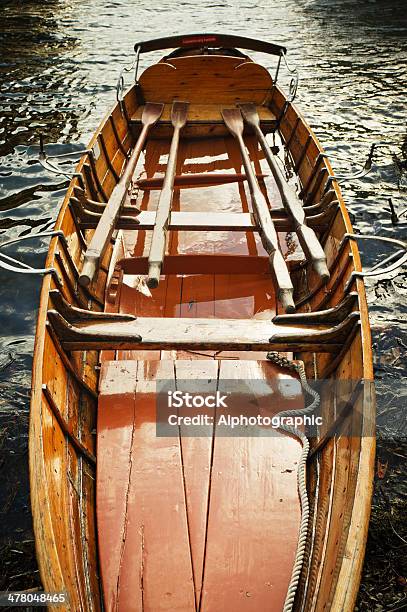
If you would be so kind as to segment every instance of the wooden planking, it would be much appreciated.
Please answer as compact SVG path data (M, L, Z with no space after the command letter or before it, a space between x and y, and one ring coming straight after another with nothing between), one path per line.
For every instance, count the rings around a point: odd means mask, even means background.
M114 601L120 610L154 610L195 609L192 567L191 562L179 439L156 436L155 379L165 377L173 380L174 372L172 362L138 362L137 383L133 375L131 384L135 390L131 404L127 406L127 417L123 425L117 423L113 429L119 433L123 426L127 438L126 457L120 458L112 454L107 440L101 436L112 435L112 423L116 422L111 408L106 414L105 427L98 427L100 442L99 453L106 453L105 471L101 474L98 502L99 542L105 537L111 539L111 556L102 558L102 570L105 591L108 584L111 592L116 593ZM118 368L125 366L123 362L107 362L104 376L111 378L110 386L102 388L102 402L121 404L122 388L130 383L125 370L120 375ZM108 476L122 478L124 472L126 476L126 485L121 487L119 506L103 484ZM113 536L108 533L108 525L103 524L105 504L111 507L116 517ZM109 584L105 573L111 569L110 560L114 555L116 573L109 571ZM110 394L103 399L104 390ZM108 375L111 367L113 376ZM157 466L157 456L161 460Z
M96 551L94 510L93 501L94 479L84 461L76 470L75 460L69 448L67 438L63 435L42 394L42 384L49 383L54 390L58 387L55 397L63 399L62 407L70 384L44 345L49 336L45 326L49 287L55 287L55 281L48 276L43 280L34 354L30 419L30 469L31 499L36 541L37 557L44 589L53 592L67 592L70 599L70 610L100 610L100 604ZM74 185L79 181L76 177L71 183L58 216L55 229L62 229L66 237L72 259L77 266L80 262L83 243L68 207L68 202ZM81 416L81 438L85 444L91 445L92 435L89 429L94 407L90 396L84 401L84 396L76 396L72 398L70 417L74 423L81 409L86 413ZM75 285L74 273L66 259L57 238L52 238L50 242L46 265L56 267L65 261L66 276ZM79 368L79 377L85 375L91 387L95 387L97 374L94 369L94 353L88 352L84 361L80 352L72 361ZM88 295L86 301L91 308L100 308ZM75 171L81 172L86 158L82 158ZM61 251L60 263L56 263L56 252ZM101 293L103 278L95 289ZM62 371L71 369L63 362ZM96 134L88 147L94 146ZM81 492L82 498L78 498L77 491ZM98 130L104 126L104 120Z
M237 277L233 275L215 275L215 318L259 318L272 320L276 313L276 298L271 275L258 276L252 275L242 275ZM243 351L222 351L218 353L218 358L243 359L265 359L267 355L263 352L255 352L247 353Z
M192 564L193 569L196 605L198 609L201 596L202 584L205 562L205 552L207 529L207 519L214 429L214 425L207 425L205 436L190 436L187 427L182 424L179 429L181 446L183 475L185 491L185 503L187 512ZM190 381L203 380L205 393L216 393L218 382L218 361L197 359L188 361L179 359L174 362L176 377L176 389L180 388L178 381L186 380ZM213 409L199 412L213 417Z
M335 592L338 576L345 554L344 545L350 525L350 517L354 503L359 459L360 441L357 425L358 414L354 409L354 416L347 419L346 423L341 428L341 435L329 442L335 446L335 461L333 467L333 477L335 485L332 489L330 494L331 512L333 519L330 529L326 532L325 549L324 556L320 559L324 570L320 578L315 610L331 609L331 599ZM358 376L357 371L359 367L357 356L360 352L360 346L356 349L357 343L361 340L357 338L352 345L354 349L349 349L344 356L335 373L335 382L341 383L334 401L336 406L349 398L351 394L353 385ZM335 411L325 416L328 426L335 419L336 415Z
M231 104L237 102L252 102L260 105L263 104L272 86L271 76L265 68L252 62L242 61L241 58L205 55L174 58L151 66L144 71L139 80L140 85L145 99L151 102L158 102L171 103L176 99L193 103L202 103L202 99L207 103L220 103Z
M287 436L264 437L249 433L246 437L218 437L215 432L212 466L205 567L201 605L202 612L217 610L281 610L284 601L295 555L300 514L296 480L296 467L302 447L298 441ZM250 361L222 361L220 365L220 386L222 379L253 380L264 381L268 387L261 399L261 412L269 414L288 407L278 392L277 373L272 364ZM302 398L298 398L288 406L302 405ZM230 413L230 409L226 411L217 410L216 419L222 414Z
M72 591L70 595L70 603L72 610L80 609L83 595L78 580L76 568L74 547L76 543L75 539L71 537L70 527L66 445L65 436L44 397L42 404L42 424L44 435L44 456L53 458L45 462L44 480L40 483L43 488L45 483L52 493L49 497L49 506L51 517L52 533L58 535L55 541L55 548L63 578L58 587L63 591L63 585L68 585ZM56 571L51 580L58 580L58 575Z
M215 279L214 275L193 275L183 277L182 286L180 312L180 317L199 318L211 318L215 316Z
M231 274L215 275L215 310L216 318L245 319L257 318L271 321L276 313L276 298L271 276L270 274L264 275L247 275L243 274L238 276ZM251 325L248 320L247 325Z
M367 518L369 511L373 465L374 442L373 438L362 438L359 451L356 447L351 452L352 462L357 456L359 463L359 471L348 478L352 481L352 490L348 489L348 500L338 499L344 513L348 515L346 532L350 535L342 538L342 551L338 560L338 565L331 575L331 592L328 607L336 610L353 609L357 593L367 532ZM313 552L311 563L310 580L308 586L308 607L312 608L320 603L327 602L327 591L319 593L316 583L316 573L319 567L319 581L325 571L331 572L333 567L326 568L323 561L325 554L329 556L332 551L318 546L318 538L327 536L329 532L329 524L324 523L324 505L336 483L332 482L327 492L321 480ZM354 364L361 364L364 375L368 378L372 376L371 342L363 283L358 284L362 317L361 337L357 336L353 346L362 339L362 343L352 358ZM331 258L336 255L338 242L345 231L351 232L352 228L339 188L334 184L335 194L340 203L340 211L330 232L333 242L327 246L327 252ZM340 271L346 261L350 271L354 266L359 270L360 262L358 251L351 244L337 263L336 277L343 276ZM290 129L297 123L299 117L310 132L309 127L293 105L291 105L281 127L284 136L289 138ZM336 458L329 455L333 443L331 440L322 452L321 478L327 477L331 471ZM340 282L332 294L327 294L323 302L325 307L338 302L343 294L343 282ZM285 98L277 88L274 93L272 110L278 115ZM315 308L320 302L325 290L321 288L313 300ZM372 419L372 407L374 402L366 402L365 414ZM316 362L323 367L327 358L318 354ZM324 181L315 196L315 200L319 198ZM329 162L325 161L328 173L332 172ZM321 151L318 141L315 139L317 148ZM312 607L309 596L314 598ZM352 446L357 443L352 439ZM302 180L304 185L305 174Z
M96 502L98 530L98 539L101 575L105 606L110 610L116 609L118 601L117 585L122 558L122 542L125 537L126 523L126 502L129 487L131 447L133 440L136 380L138 363L134 361L122 362L124 361L110 362L105 361L102 366L100 379L97 432L97 457L98 455ZM137 596L136 589L133 596Z
M349 515L349 528L343 548L344 554L337 578L337 587L332 596L332 609L339 609L342 605L344 609L352 609L356 603L357 591L353 586L353 580L359 581L361 576L366 542L369 522L365 519L369 517L371 506L371 498L373 491L375 447L374 416L374 409L375 401L373 388L370 386L359 409L364 416L361 430L360 447L357 455L358 463L358 470L355 478L354 503L348 511Z
M350 528L357 483L363 427L362 422L363 418L362 414L365 390L363 390L358 399L344 429L344 434L337 440L338 452L338 461L336 466L337 472L341 473L341 480L337 479L338 485L336 489L339 496L342 489L342 499L338 498L333 510L337 518L335 525L330 534L332 543L329 549L330 553L327 570L336 587L343 560L346 556L346 542ZM337 380L341 380L341 391L338 399L346 401L351 395L357 381L363 377L363 369L358 356L361 352L361 340L359 335L353 342L336 371ZM327 607L331 607L333 598L336 590L328 585L326 589L322 589L321 596L321 610L324 596ZM346 452L347 456L341 458L340 453ZM342 480L343 488L339 485Z

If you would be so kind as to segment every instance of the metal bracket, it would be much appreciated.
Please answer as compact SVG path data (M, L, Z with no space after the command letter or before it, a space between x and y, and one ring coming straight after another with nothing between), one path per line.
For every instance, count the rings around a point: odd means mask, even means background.
M56 155L48 156L45 151L43 135L41 133L40 138L40 144L39 161L42 167L46 170L50 172L55 174L64 176L70 180L76 175L74 174L69 174L65 172L55 163L50 160L61 159L69 159L73 157L80 156L86 154L90 154L93 152L87 149L61 154Z
M121 110L123 113L123 94L125 87L124 73L135 69L134 81L137 83L137 80L139 64L141 48L140 45L135 48L136 53L136 57L130 66L125 66L121 69L118 80L116 86L116 99L119 104Z
M374 240L401 247L397 252L387 257L367 271L353 271L348 280L344 290L346 291L352 283L355 278L361 278L381 276L385 274L389 274L405 264L407 261L407 243L393 238L370 235L358 235L349 233L345 233L342 242L345 240ZM393 261L393 263L384 268L382 266L389 263L389 262ZM397 257L398 259L394 262Z
M342 185L345 181L346 182L363 178L370 172L372 168L373 158L376 149L383 145L381 144L383 143L377 142L371 145L367 158L365 162L361 168L352 174L347 175L337 176L333 175L329 176L324 189L324 194L328 188L334 180L337 181L338 185Z
M63 287L63 282L55 267L47 268L39 268L41 269L34 268L25 263L7 255L0 251L0 268L17 273L28 274L39 274L41 275L52 274L59 287ZM58 236L66 241L66 238L61 230L55 230L57 231L43 232L37 234L25 236L5 242L0 245L0 249L1 249L7 246L21 242L25 240L52 236L53 237Z

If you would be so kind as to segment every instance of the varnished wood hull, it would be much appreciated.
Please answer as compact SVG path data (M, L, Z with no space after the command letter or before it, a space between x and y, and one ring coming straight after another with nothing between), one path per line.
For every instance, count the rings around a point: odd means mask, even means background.
M95 283L88 289L78 286L78 272L92 229L82 230L71 201L76 186L85 187L88 199L104 202L109 198L139 132L141 111L138 88L133 87L100 125L89 146L100 156L82 158L76 170L84 178L71 181L54 229L62 229L67 240L67 247L58 237L51 240L46 266L55 267L64 285L60 286L50 274L43 281L34 356L30 429L30 460L31 494L38 561L45 591L68 592L70 610L91 610L108 609L130 609L107 585L118 579L99 562L115 554L115 519L102 512L96 521L96 461L104 462L109 445L120 445L109 422L111 406L102 396L109 393L106 378L116 362L132 370L138 362L146 364L139 380L148 382L153 367L166 369L168 357L157 351L146 356L124 347L118 362L110 346L100 354L96 349L67 354L47 320L51 289L59 289L70 303L93 310L135 312L131 290L121 291L122 274L115 266L132 248L138 260L127 261L124 273L146 274L146 239L136 240L129 229L108 249ZM309 463L308 477L312 514L308 552L297 596L297 609L346 611L354 608L361 572L368 525L373 474L374 444L373 430L374 400L367 392L357 399L352 426L357 435L343 435L327 440ZM155 142L146 153L147 178L162 176L161 158L172 132L167 111L174 96L190 100L190 119L183 135L181 154L192 159L201 146L208 146L209 161L185 163L184 174L229 169L241 172L240 164L221 118L220 109L242 98L234 88L220 91L218 83L203 83L199 91L182 78L165 91L169 99L163 99L162 84L169 69L164 63L140 78L146 100L165 102L164 116L151 135ZM213 279L215 297L209 298L203 285L200 295L193 279L185 283L185 296L179 300L174 278L179 274L207 274L209 264L202 260L180 270L180 257L192 246L179 235L163 271L166 276L165 316L206 316L238 318L255 316L255 312L278 313L279 303L265 299L264 262L247 269L244 280L222 286ZM236 600L220 592L227 580L211 547L206 558L193 558L194 573L202 576L202 566L207 562L208 585L195 581L195 589L178 578L189 573L189 558L181 558L178 576L172 577L173 603L159 589L147 600L146 585L135 584L134 610L213 610L242 609L267 609L267 584L260 568L273 561L264 549L252 574L261 577L263 587L256 583L257 600L247 588ZM362 269L357 246L352 240L342 244L343 235L353 230L339 187L334 180L330 190L339 205L319 232L332 276L325 287L309 265L302 266L294 256L290 265L300 311L315 311L339 304L353 271ZM357 290L361 325L337 353L297 352L296 357L304 361L309 378L328 377L352 381L373 379L371 341L364 285L359 278L351 280L351 289ZM278 128L290 154L308 205L320 201L332 169L314 133L294 105L290 104ZM284 105L286 97L257 64L238 68L255 82L263 130L271 130ZM197 494L193 478L194 455L205 472L212 453L205 441L198 449L187 439L179 451L192 462L184 479ZM152 532L160 521L160 491L152 492L142 480L137 493L158 517L150 525ZM182 540L187 532L162 510L164 538ZM210 534L210 546L227 547L227 524L218 523L219 533ZM205 358L203 366L191 361L189 375L211 375L215 362ZM246 264L225 262L226 252L216 260L217 274L230 274L230 268ZM237 500L222 498L222 481L213 480L211 492L232 509ZM148 458L157 441L151 431L139 440ZM274 371L270 364L262 365L265 352L252 355L265 379ZM246 139L258 173L264 171L249 132ZM263 502L260 489L246 491L253 505ZM240 376L250 377L250 369L240 351ZM295 531L299 516L294 507L294 521L288 532L295 550ZM187 70L199 74L205 61L198 57ZM118 405L136 411L124 391ZM230 153L227 162L215 152L226 143ZM191 537L206 539L198 519ZM175 486L168 504L182 504ZM136 308L146 308L147 316L163 316L141 302ZM96 431L106 427L107 438L96 443ZM227 463L227 457L216 453L220 473ZM120 488L120 454L113 470ZM136 426L126 416L122 424L123 432ZM291 475L291 500L296 499L295 474ZM263 460L268 451L263 449L257 470L267 470ZM336 408L327 401L323 408L330 417ZM276 538L274 551L284 548L284 539ZM205 255L205 249L192 243L196 255ZM179 353L175 361L180 369L186 359ZM149 529L147 517L141 513L138 520ZM252 439L245 452L255 455ZM171 477L175 481L181 475L177 466ZM185 542L185 551L201 546ZM255 243L245 233L249 251ZM103 361L102 380L96 367ZM132 550L123 549L120 554L132 556ZM247 307L245 294L255 301ZM233 441L226 444L234 457ZM231 531L229 538L243 537ZM194 525L195 513L187 519ZM251 524L260 519L250 515ZM100 569L106 582L101 585ZM144 416L151 423L153 414ZM98 410L99 387L102 391Z

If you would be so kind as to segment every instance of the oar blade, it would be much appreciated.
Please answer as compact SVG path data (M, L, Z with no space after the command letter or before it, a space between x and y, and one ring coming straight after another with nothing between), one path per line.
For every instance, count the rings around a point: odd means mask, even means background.
M242 136L244 128L243 120L242 115L240 110L236 108L231 109L224 109L221 111L224 122L229 131L236 137Z
M173 127L181 129L185 125L187 120L188 106L188 102L174 101L172 105L171 116L171 120Z
M146 103L142 114L141 121L144 126L150 126L155 124L160 118L162 114L164 108L164 104L160 103Z
M246 122L250 125L254 127L260 126L260 121L256 106L252 102L247 104L240 104L239 107L244 118Z

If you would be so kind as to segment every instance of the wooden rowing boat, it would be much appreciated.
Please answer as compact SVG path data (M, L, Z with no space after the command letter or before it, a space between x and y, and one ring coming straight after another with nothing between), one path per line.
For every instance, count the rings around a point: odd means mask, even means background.
M69 185L51 239L40 301L33 369L30 436L31 494L38 562L45 591L67 593L66 610L307 610L352 611L358 590L368 525L373 473L374 443L373 428L374 400L367 383L373 379L370 329L360 260L349 217L330 164L311 128L268 71L236 48L268 53L282 60L285 48L242 37L206 34L149 41L136 45L137 54L163 49L177 49L148 68L100 124ZM339 394L320 390L323 424L312 438L306 469L307 490L297 490L297 471L304 434L222 436L210 421L203 434L191 437L183 420L168 436L156 432L158 380L178 390L183 380L206 385L214 394L225 381L261 383L261 411L301 410L307 401L297 381L302 371L308 380L340 381ZM284 170L269 137L286 153ZM308 498L309 518L303 508Z

